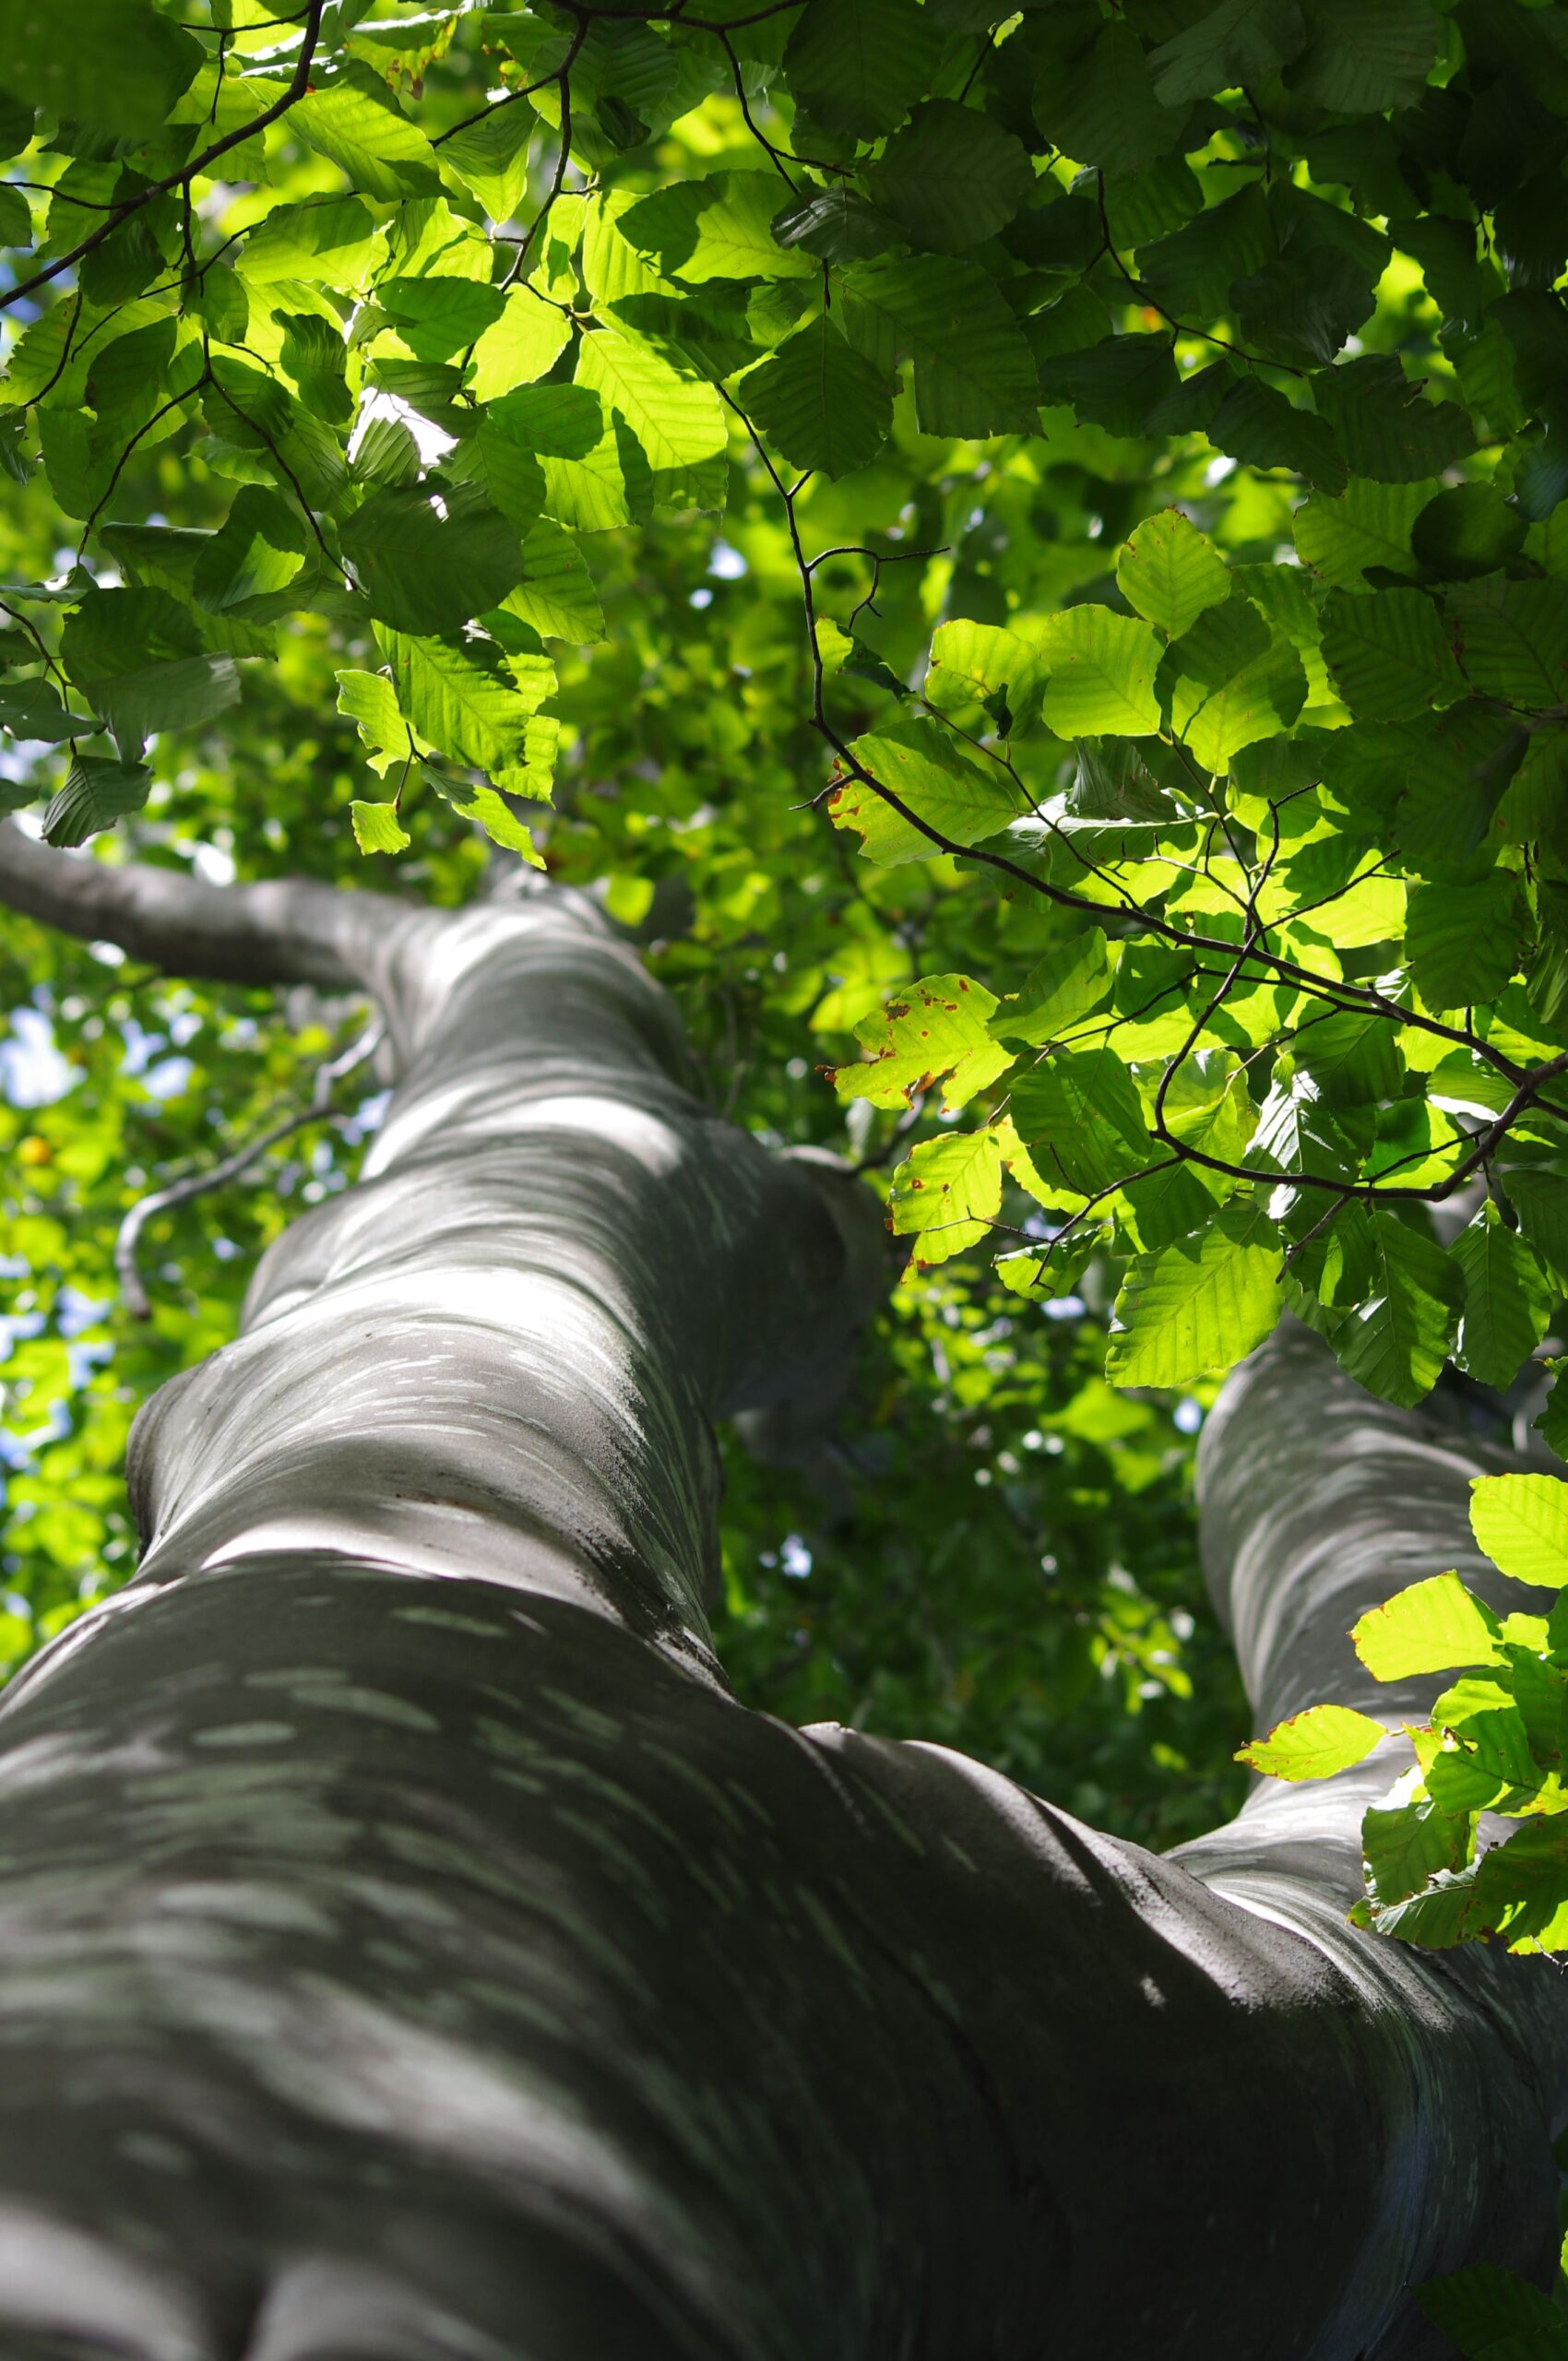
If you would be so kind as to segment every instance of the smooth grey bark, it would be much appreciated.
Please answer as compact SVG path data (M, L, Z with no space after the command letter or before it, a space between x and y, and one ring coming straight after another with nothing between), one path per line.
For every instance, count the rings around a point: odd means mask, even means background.
M237 1342L155 1397L137 1429L131 1477L148 1547L137 1580L46 1651L0 1705L0 2355L244 2361L1413 2361L1442 2349L1408 2300L1409 2283L1477 2258L1544 2272L1556 2243L1550 2136L1568 2103L1568 2004L1549 1968L1477 1954L1423 1956L1347 1928L1366 1776L1259 1797L1234 1825L1164 1861L1093 1832L957 1754L745 1713L725 1687L702 1616L717 1491L710 1420L742 1408L830 1403L878 1281L875 1218L831 1169L769 1156L688 1096L670 1004L580 900L557 894L447 916L313 887L178 892L179 880L51 854L0 828L0 900L197 972L362 982L387 1008L402 1077L360 1185L307 1214L261 1262ZM1283 1334L1231 1382L1205 1442L1206 1553L1263 1721L1313 1697L1363 1698L1345 1629L1365 1605L1467 1554L1463 1485L1479 1446L1368 1401L1301 1333Z

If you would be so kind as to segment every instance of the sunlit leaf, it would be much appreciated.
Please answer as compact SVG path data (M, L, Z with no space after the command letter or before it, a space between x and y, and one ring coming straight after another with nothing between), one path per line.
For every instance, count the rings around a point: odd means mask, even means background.
M1568 1482L1545 1475L1512 1474L1475 1479L1472 1485L1471 1523L1478 1546L1508 1575L1521 1582L1558 1588L1568 1583Z
M1465 1586L1455 1572L1444 1572L1407 1587L1358 1619L1351 1635L1359 1657L1377 1679L1388 1681L1503 1659L1496 1619Z
M1280 1251L1275 1228L1257 1208L1240 1205L1227 1208L1199 1240L1182 1240L1133 1260L1116 1308L1120 1327L1109 1343L1107 1371L1118 1383L1179 1386L1242 1358L1272 1332L1283 1307L1279 1286Z
M1291 1781L1330 1777L1359 1763L1390 1734L1384 1725L1353 1709L1332 1703L1312 1706L1277 1726L1266 1738L1254 1740L1239 1751L1237 1759L1257 1772Z

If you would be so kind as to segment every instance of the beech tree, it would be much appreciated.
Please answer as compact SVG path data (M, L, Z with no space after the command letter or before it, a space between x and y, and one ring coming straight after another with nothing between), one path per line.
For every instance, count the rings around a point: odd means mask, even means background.
M6 238L1 876L15 1026L6 1643L0 2319L18 2355L1298 2354L1561 2353L1554 2164L1568 2021L1550 1952L1568 1949L1568 1642L1562 1412L1543 1383L1568 1275L1563 327L1568 18L1527 0L1084 0L445 6L2 0ZM798 1579L813 1556L790 1517L844 1564L876 1539L837 1621L758 1581L758 1536ZM1209 1622L1180 1537L1194 1429Z
M701 2353L1100 2350L1412 2352L1408 2284L1479 2256L1538 2271L1556 2243L1547 2116L1560 2104L1562 1999L1551 1970L1467 1952L1456 1967L1349 1928L1366 1774L1269 1798L1168 1859L1094 1833L959 1754L760 1717L734 1703L707 1639L715 1415L833 1401L849 1332L875 1295L878 1225L852 1178L769 1155L684 1092L671 1011L595 913L553 896L442 915L308 885L212 887L151 869L88 865L22 840L6 844L6 895L33 914L192 972L371 987L386 1012L403 1074L361 1181L295 1222L257 1266L241 1337L155 1395L137 1430L129 1476L147 1547L135 1580L14 1682L5 1708L8 2237L0 2247L0 2319L46 2349L160 2353ZM1211 1423L1210 1559L1258 1713L1274 1718L1333 1685L1347 1701L1346 1613L1454 1551L1474 1448L1370 1401L1301 1330L1255 1358Z

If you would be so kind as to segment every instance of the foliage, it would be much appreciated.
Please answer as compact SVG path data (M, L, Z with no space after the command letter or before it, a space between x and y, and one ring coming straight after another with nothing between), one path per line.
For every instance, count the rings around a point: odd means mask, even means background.
M1468 2361L1484 2361L1487 2355L1498 2355L1498 2361L1563 2361L1568 2355L1568 2318L1564 2318L1563 2296L1568 2282L1561 2269L1556 2289L1550 2294L1496 2266L1479 2263L1426 2284L1416 2293L1424 2312Z
M1393 1682L1440 1672L1460 1675L1434 1699L1426 1725L1406 1728L1417 1760L1362 1821L1367 1893L1353 1914L1358 1923L1433 1949L1497 1934L1515 1953L1568 1952L1568 1789L1563 1781L1563 1745L1568 1737L1568 1614L1561 1597L1546 1616L1517 1610L1500 1618L1449 1572L1407 1587L1361 1618L1350 1634L1360 1661L1377 1680ZM1518 1473L1474 1479L1470 1517L1477 1545L1512 1580L1561 1593L1568 1584L1568 1482L1548 1474ZM1309 1708L1241 1752L1249 1766L1291 1780L1332 1775L1368 1757L1391 1733L1384 1723L1334 1704ZM1505 1839L1482 1841L1482 1815L1518 1823Z
M499 8L208 0L211 23L126 0L86 32L63 11L28 26L6 130L14 338L0 391L7 462L67 519L76 552L6 587L5 717L26 758L10 800L50 791L44 834L75 844L147 806L162 747L219 729L292 632L325 634L371 771L347 818L368 857L403 854L443 802L529 858L566 858L543 808L571 722L561 667L603 642L605 540L770 508L802 609L793 682L769 684L833 757L826 809L875 872L916 863L1011 897L1046 971L1080 962L1066 1003L971 933L956 976L992 1037L944 1102L987 1130L949 1220L918 1228L927 1264L1011 1225L1003 1180L1037 1202L1038 1285L1087 1243L1118 1283L1115 1379L1182 1386L1233 1362L1289 1304L1388 1399L1419 1400L1445 1361L1503 1383L1543 1335L1563 1274L1568 840L1563 832L1568 547L1560 521L1568 46L1560 12L1516 0L1408 0L1399 12L1075 0L1010 14L954 0ZM839 1090L887 1106L924 1086L918 1030L873 1080L841 1064ZM1492 1200L1451 1252L1431 1238L1423 1208L1484 1174Z

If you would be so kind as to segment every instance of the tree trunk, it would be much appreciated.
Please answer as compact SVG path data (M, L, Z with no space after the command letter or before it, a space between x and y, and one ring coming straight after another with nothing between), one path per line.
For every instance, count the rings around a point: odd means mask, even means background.
M738 1706L714 1658L704 1614L718 1487L710 1420L749 1407L829 1410L880 1275L875 1209L824 1159L771 1157L687 1094L670 1005L585 903L554 892L447 916L316 887L223 888L55 855L0 829L0 898L192 973L364 985L386 1009L401 1079L360 1184L302 1217L259 1264L239 1340L157 1395L137 1427L130 1476L148 1548L135 1584L77 1623L10 1688L0 1722L0 2355L171 2361L1409 2361L1440 2349L1407 2296L1410 2283L1476 2258L1544 2272L1556 2242L1550 2137L1568 2095L1568 2001L1550 1969L1479 1953L1423 1955L1350 1930L1361 1803L1390 1768L1258 1798L1235 1824L1165 1860L1094 1833L956 1753L822 1727L798 1732ZM1407 1701L1362 1692L1347 1626L1405 1581L1469 1559L1463 1491L1481 1447L1361 1396L1303 1332L1283 1333L1233 1380L1205 1439L1206 1552L1262 1722L1331 1694L1396 1718Z

